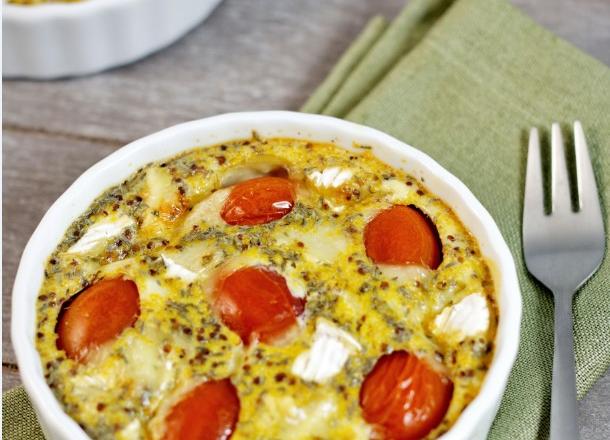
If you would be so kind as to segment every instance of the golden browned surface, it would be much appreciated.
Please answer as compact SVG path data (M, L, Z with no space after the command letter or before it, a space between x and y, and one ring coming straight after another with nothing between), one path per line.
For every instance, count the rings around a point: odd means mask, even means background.
M380 355L403 348L425 359L450 376L456 388L444 422L429 436L433 439L449 427L478 392L492 356L497 317L490 273L474 239L443 201L428 192L420 182L376 160L366 147L350 152L331 145L284 139L261 140L251 139L194 151L144 168L121 185L105 192L69 230L48 264L38 303L38 346L49 383L67 411L95 438L155 438L162 434L164 413L186 390L207 379L230 377L238 390L241 403L240 420L233 438L368 438L371 429L362 419L358 402L360 383ZM252 264L270 266L286 278L293 295L304 295L308 302L297 331L281 347L258 344L244 348L238 336L217 320L208 303L214 273ZM56 348L55 327L61 303L98 278L122 276L135 280L140 292L141 315L134 328L127 329L114 341L98 351L86 365L77 364ZM367 259L362 240L363 229L372 215L391 204L415 204L436 224L443 247L443 262L437 270L390 274ZM230 184L256 170L265 170L283 165L298 184L296 207L286 217L268 224L249 227L227 226L217 214ZM316 326L322 321L336 326L359 342L340 372L322 383L305 380L291 371L296 358L311 347ZM456 337L435 332L433 320L445 308L474 293L483 295L492 314L488 330L458 342ZM82 251L81 240L95 225L118 223L125 225L121 234ZM316 185L315 174L334 167L350 176L335 189Z

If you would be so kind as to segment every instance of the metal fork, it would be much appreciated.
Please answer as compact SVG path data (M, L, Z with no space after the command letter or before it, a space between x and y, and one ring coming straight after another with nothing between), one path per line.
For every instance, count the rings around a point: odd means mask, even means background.
M550 440L578 439L572 309L572 300L575 292L600 266L605 250L605 236L600 204L593 170L581 123L576 121L574 125L574 138L578 194L578 212L572 210L569 181L560 126L555 122L552 127L551 154L551 189L552 213L545 216L539 133L535 127L530 131L523 217L523 249L528 271L553 292L555 308L554 317L554 348Z

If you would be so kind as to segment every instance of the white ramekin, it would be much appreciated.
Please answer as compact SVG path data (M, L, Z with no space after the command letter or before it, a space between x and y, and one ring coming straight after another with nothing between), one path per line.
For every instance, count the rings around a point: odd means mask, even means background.
M2 15L3 39L2 71L4 77L23 77L39 79L48 79L89 74L135 61L168 45L182 36L209 15L221 0L85 0L78 2L41 4L33 6L16 5L4 3Z
M463 183L422 152L380 131L331 117L279 111L232 113L181 124L138 140L118 150L83 173L50 208L34 232L23 253L13 289L12 320L12 341L16 353L22 380L35 408L44 431L49 439L75 440L88 438L75 421L65 414L44 379L40 359L35 347L36 299L42 282L45 261L60 241L68 226L108 187L118 184L147 163L164 159L197 146L205 146L251 136L253 131L264 137L287 137L332 142L349 150L354 144L371 145L374 154L384 161L417 177L423 177L428 188L451 206L466 226L478 239L482 253L490 261L498 297L500 316L494 358L479 394L465 410L450 431L443 436L443 440L484 439L498 408L518 349L521 311L521 297L514 263L510 252L500 232L490 215Z

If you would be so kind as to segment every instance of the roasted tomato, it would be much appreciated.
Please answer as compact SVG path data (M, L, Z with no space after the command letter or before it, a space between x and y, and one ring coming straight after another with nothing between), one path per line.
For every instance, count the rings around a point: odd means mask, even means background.
M442 421L447 410L453 394L453 384L449 379L433 369L425 362L405 351L397 351L380 357L373 369L365 378L360 391L360 404L365 420L374 425L377 432L386 439L399 440L413 440L423 438Z
M296 325L296 318L304 311L304 300L294 297L288 289L285 279L277 273L267 268L255 266L241 268L221 279L217 284L213 300L213 306L217 313L225 324L239 335L246 345L256 339L266 343L271 343L281 337L288 330Z
M165 419L165 432L163 440L225 440L230 438L233 432L239 416L240 402L235 388L228 378L222 380L205 382L192 390L172 407Z
M367 224L364 234L364 239L367 255L376 263L403 265L414 264L423 265L431 269L437 269L442 259L441 244L436 229L430 220L416 208L411 206L396 205L379 213Z
M132 326L136 321L140 312L139 295L137 287L133 281L119 278L99 281L77 294L67 302L60 313L56 330L58 335L57 345L59 349L63 349L69 358L77 360L84 360L91 350L113 339L126 328Z
M267 223L283 217L292 210L295 200L295 192L293 183L286 178L270 176L266 176L245 181L234 186L231 191L221 211L221 216L226 223L233 225L254 225Z

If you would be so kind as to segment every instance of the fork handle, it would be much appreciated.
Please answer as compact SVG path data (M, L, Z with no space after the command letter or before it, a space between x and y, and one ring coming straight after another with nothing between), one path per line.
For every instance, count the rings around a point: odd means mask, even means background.
M577 440L579 436L576 399L574 347L573 335L572 300L571 292L555 292L554 323L554 352L553 369L550 440Z

